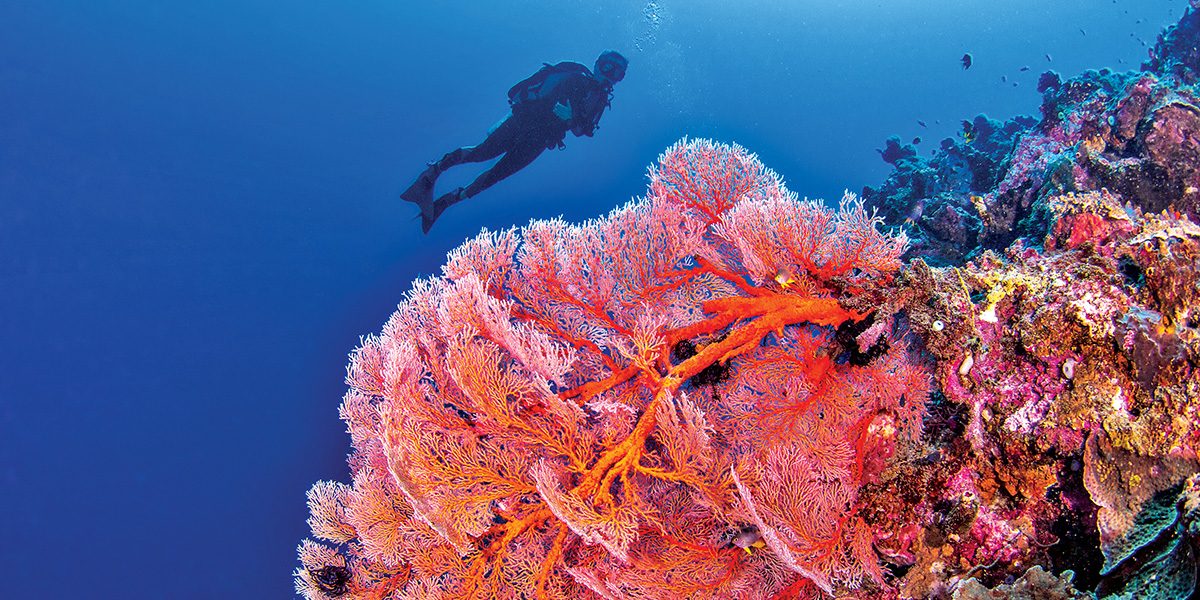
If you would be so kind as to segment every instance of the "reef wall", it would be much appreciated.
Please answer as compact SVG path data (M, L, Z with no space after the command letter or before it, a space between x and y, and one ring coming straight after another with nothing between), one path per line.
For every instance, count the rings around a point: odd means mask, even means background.
M962 134L925 159L893 138L881 153L896 167L882 186L863 190L867 204L913 239L894 300L898 310L934 360L937 383L925 425L930 454L909 464L893 463L895 478L876 495L880 523L899 518L912 524L889 543L877 544L898 577L896 592L903 597L1002 597L1044 588L1061 591L1046 597L1191 598L1196 581L1198 443L1200 439L1200 227L1200 95L1196 92L1200 14L1188 10L1177 25L1167 28L1138 72L1089 71L1067 80L1050 71L1040 77L1041 119L1020 117L1001 123L982 115L963 123ZM987 593L986 585L1008 586Z

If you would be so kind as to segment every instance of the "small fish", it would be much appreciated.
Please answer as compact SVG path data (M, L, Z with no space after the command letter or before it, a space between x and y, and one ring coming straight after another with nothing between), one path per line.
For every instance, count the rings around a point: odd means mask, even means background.
M1019 82L1014 81L1013 83L1012 81L1012 86L1015 87L1019 87Z
M1086 32L1083 28L1079 28L1079 31L1082 35L1086 36Z
M942 460L942 454L940 449L936 449L931 452L914 460L914 464L925 466L936 464Z
M1001 81L1002 83L1006 83L1007 81L1007 77L1006 75L1002 75L1001 77Z
M1045 53L1045 59L1048 61L1046 62L1051 62L1052 60L1052 58L1050 54L1048 52L1046 55Z
M757 528L753 526L747 526L734 533L727 547L738 547L743 549L748 554L752 554L754 550L765 546L765 542L762 537Z
M922 138L918 136L913 138L912 143L912 144L917 145L921 143L922 139Z
M928 126L927 125L924 121L920 120L917 120L918 125L924 128Z
M965 53L960 60L963 68L965 70L969 69L972 65L973 61L973 56L969 53Z
M913 225L921 219L925 205L925 199L917 200L910 209L904 220L904 225Z
M1023 72L1031 70L1030 69L1030 68L1027 64L1026 66L1022 66L1019 70L1019 71Z
M980 214L982 216L986 216L987 212L987 209L985 201L983 197L976 195L970 195L969 199L972 204Z
M796 282L794 274L787 266L778 268L775 278L774 278L776 282L782 289L787 290L790 286Z

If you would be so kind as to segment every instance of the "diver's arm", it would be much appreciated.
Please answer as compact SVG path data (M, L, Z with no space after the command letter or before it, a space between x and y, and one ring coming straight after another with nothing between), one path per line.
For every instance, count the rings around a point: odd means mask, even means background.
M573 112L570 99L558 102L554 105L552 110L555 116L565 122L570 122L573 117Z

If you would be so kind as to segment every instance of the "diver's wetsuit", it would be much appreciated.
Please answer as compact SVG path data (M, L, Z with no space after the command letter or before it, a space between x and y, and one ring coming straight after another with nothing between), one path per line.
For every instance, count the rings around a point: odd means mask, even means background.
M445 195L428 207L422 206L423 228L427 233L433 222L447 207L477 194L528 165L547 149L563 147L563 142L568 131L578 136L592 136L610 99L611 85L596 77L585 67L576 63L566 63L579 70L557 84L547 97L514 104L509 115L490 131L484 141L477 145L461 147L448 153L429 167L402 197L420 204L418 189L431 190L438 176L447 169L461 164L487 161L503 155L493 166L481 174L467 187ZM571 107L571 118L565 121L554 113L556 103Z
M550 97L514 106L510 115L490 131L486 139L478 145L459 148L447 154L434 165L437 173L463 163L486 161L504 155L495 165L481 175L464 190L462 197L472 197L529 164L545 150L562 146L567 132L572 131L578 136L583 135L592 136L608 101L609 88L592 76L580 74L568 78L556 86L554 94ZM564 121L554 114L553 107L558 102L572 107L572 119ZM580 67L586 73L587 69Z

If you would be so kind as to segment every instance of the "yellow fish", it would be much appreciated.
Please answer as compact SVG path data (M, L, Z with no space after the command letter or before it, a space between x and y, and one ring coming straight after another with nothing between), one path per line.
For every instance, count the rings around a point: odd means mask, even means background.
M780 267L775 276L775 282L784 290L788 289L790 286L796 282L794 275L790 269L786 267Z

